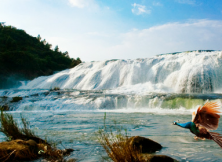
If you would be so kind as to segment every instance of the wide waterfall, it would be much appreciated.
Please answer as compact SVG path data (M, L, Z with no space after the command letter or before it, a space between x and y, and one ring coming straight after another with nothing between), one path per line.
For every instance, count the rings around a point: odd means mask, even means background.
M44 76L37 78L30 82L26 86L22 86L21 89L48 89L58 87L62 89L97 90L110 90L118 92L143 93L151 92L174 93L199 93L220 92L222 81L222 51L213 51L209 52L203 51L193 51L191 52L187 52L159 55L151 58L131 60L112 60L92 62L82 63L76 67L66 70L60 72L50 76Z
M10 89L0 90L1 105L8 105L11 110L84 110L95 110L128 111L136 111L163 112L171 110L189 110L195 109L199 105L203 105L208 100L217 100L220 104L222 101L222 51L193 51L188 52L159 55L151 58L131 60L110 60L104 61L83 63L71 69L62 71L50 76L41 76L25 84L18 89ZM22 101L17 103L11 102L13 97L23 97ZM60 88L56 90L52 90L56 87Z

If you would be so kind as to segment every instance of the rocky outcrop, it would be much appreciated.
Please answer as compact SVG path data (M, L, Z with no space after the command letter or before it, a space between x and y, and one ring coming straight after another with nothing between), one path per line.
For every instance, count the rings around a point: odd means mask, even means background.
M40 156L38 153L39 148L36 142L32 140L25 141L21 140L17 139L19 140L15 140L7 142L1 142L0 145L0 154L1 160L6 162L15 161L26 161L38 159Z
M26 140L28 141L18 139L16 140L14 140L6 142L1 142L0 145L0 160L5 162L18 161L30 161L35 160L41 157L44 158L49 159L49 161L52 159L56 159L61 161L63 160L64 161L63 157L68 155L75 150L71 149L59 150L57 150L50 147L49 145L40 143L39 144L37 143L33 140ZM75 159L70 159L73 160Z
M130 148L137 152L141 153L141 158L139 159L144 159L141 161L150 162L176 162L178 161L168 156L164 155L159 155L151 154L162 149L162 146L158 143L148 138L143 137L139 136L132 136L134 137L130 137L126 142L127 145L131 147Z
M13 97L11 102L18 102L24 98L18 96L17 97Z
M168 156L164 155L155 155L149 154L151 155L146 155L146 161L149 162L178 162L178 161Z

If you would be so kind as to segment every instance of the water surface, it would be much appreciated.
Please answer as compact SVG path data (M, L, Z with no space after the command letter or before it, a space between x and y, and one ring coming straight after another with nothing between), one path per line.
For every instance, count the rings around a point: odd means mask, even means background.
M180 161L185 162L211 161L218 162L222 159L221 149L214 141L208 140L203 141L193 139L194 135L189 132L190 131L171 124L173 121L178 119L182 122L186 122L191 120L191 115L187 114L171 114L138 112L125 113L117 112L111 112L107 110L106 117L106 126L114 126L114 122L115 120L118 126L122 126L127 129L128 135L133 136L137 135L140 136L147 137L156 141L161 144L164 148L155 154L161 154L170 156ZM102 161L102 157L107 155L101 146L98 142L98 134L96 133L98 129L103 127L104 116L104 112L98 111L15 111L11 112L17 121L20 121L20 113L30 122L30 128L38 135L43 138L56 142L58 148L62 149L67 148L73 148L75 150L68 158L74 158L81 162L88 161ZM0 132L0 140L4 142L5 136ZM218 133L222 133L221 126L217 131Z

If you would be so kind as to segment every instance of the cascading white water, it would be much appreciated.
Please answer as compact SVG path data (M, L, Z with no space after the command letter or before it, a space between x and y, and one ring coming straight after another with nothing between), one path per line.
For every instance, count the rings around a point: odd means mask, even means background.
M159 55L151 58L131 60L109 60L105 61L81 63L80 65L71 69L65 70L50 76L39 77L33 80L24 86L20 87L22 89L48 89L56 87L60 87L60 89L96 90L109 89L115 92L126 92L135 93L148 92L193 93L197 93L214 92L219 90L222 84L222 51L216 51L209 52L193 51L191 52L187 52L172 54Z

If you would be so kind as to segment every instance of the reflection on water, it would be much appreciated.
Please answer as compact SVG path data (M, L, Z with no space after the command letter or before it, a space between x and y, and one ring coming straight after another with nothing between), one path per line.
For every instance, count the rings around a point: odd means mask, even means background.
M180 161L184 162L211 161L218 162L222 160L221 148L213 141L207 140L203 141L197 140L199 141L194 140L193 135L188 130L172 125L173 121L178 119L182 122L186 122L191 120L191 115L187 115L179 114L181 115L168 114L168 115L153 113L130 113L108 112L107 113L106 125L114 125L114 121L128 130L128 134L132 136L137 135L150 138L160 143L164 148L156 154L162 154L170 156ZM72 148L75 150L69 158L75 158L82 162L85 161L102 161L102 156L106 156L105 152L98 142L96 132L99 128L103 127L104 112L64 111L42 111L44 112L36 111L28 111L26 112L22 112L23 117L30 121L30 127L36 134L43 138L47 137L47 140L55 141L60 149L68 148ZM16 120L20 121L20 111L11 112ZM0 140L4 142L5 136L0 132ZM217 132L222 134L222 127L219 126Z

